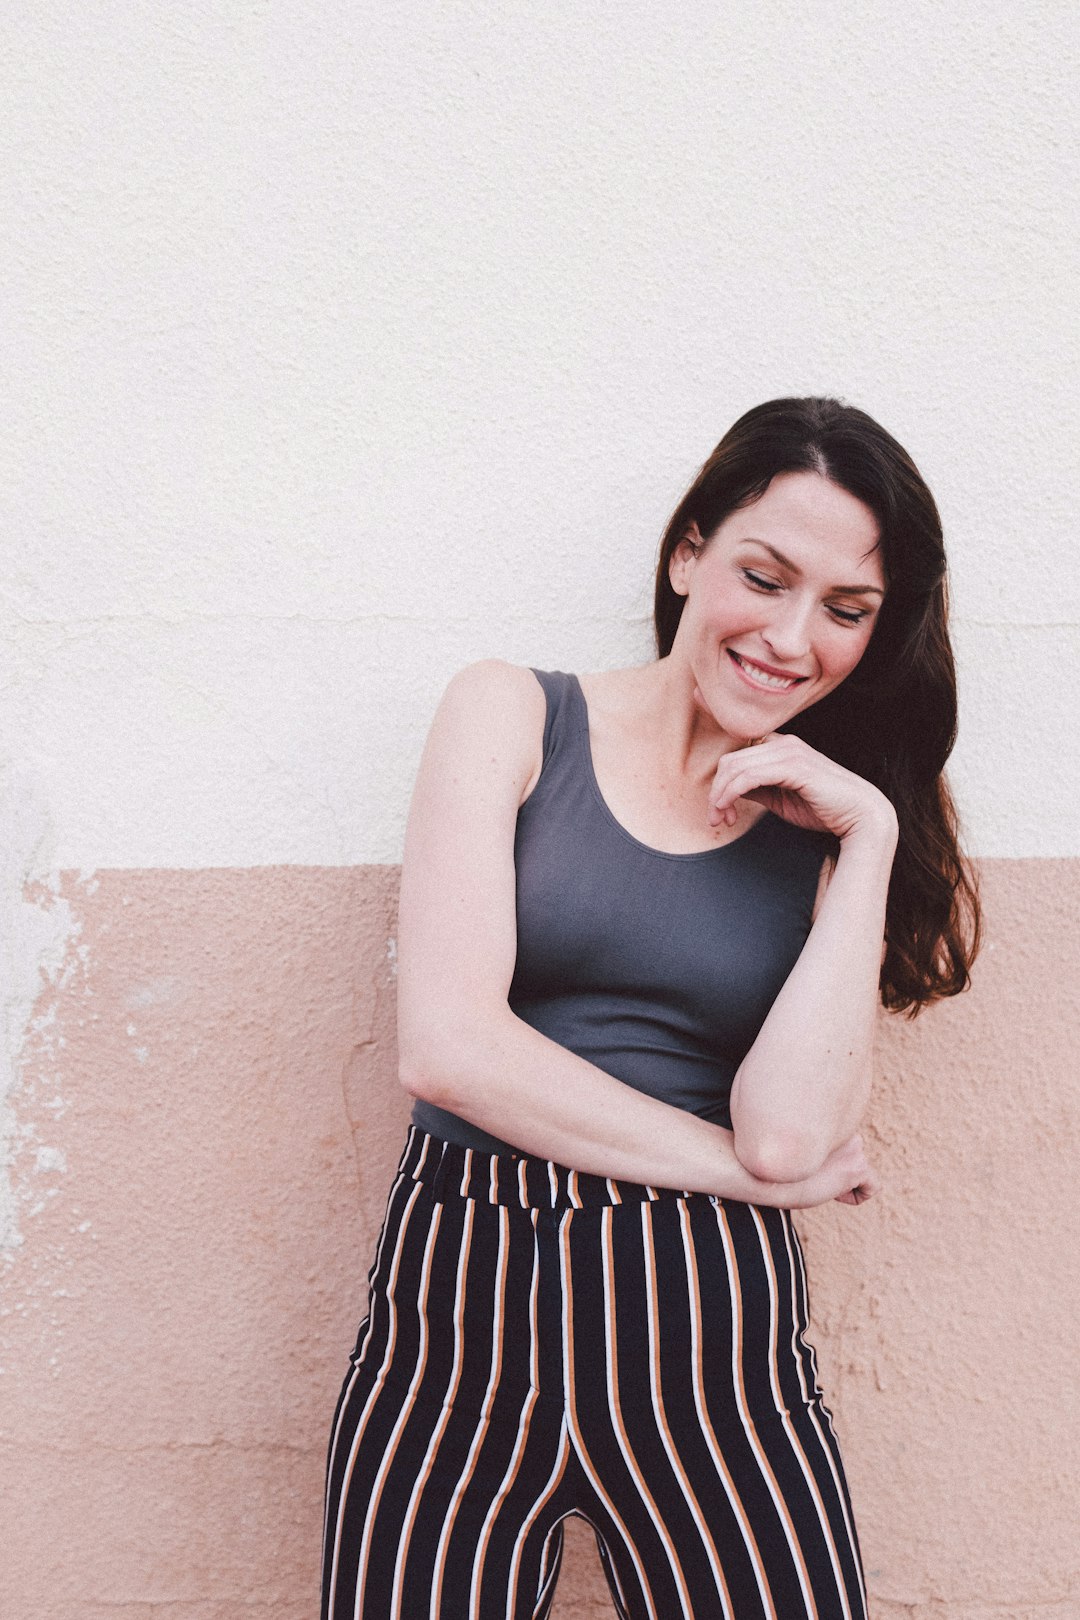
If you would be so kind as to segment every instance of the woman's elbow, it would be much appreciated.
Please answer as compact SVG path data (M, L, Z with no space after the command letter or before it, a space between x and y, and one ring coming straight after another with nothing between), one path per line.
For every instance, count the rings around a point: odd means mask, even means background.
M412 1062L400 1060L398 1066L398 1081L403 1090L414 1099L431 1102L435 1100L432 1094L434 1078L429 1070Z
M761 1181L787 1183L800 1181L815 1173L828 1155L821 1144L810 1134L795 1128L774 1128L768 1131L740 1133L736 1127L733 1145L736 1156L745 1169Z
M460 1086L456 1085L447 1068L437 1060L418 1058L400 1058L398 1066L398 1078L400 1086L413 1098L450 1112L457 1112L460 1104Z
M480 1075L482 1048L463 1031L456 1034L443 1026L436 1036L430 1033L421 1039L403 1039L399 1031L398 1079L401 1086L412 1097L450 1112L459 1112L470 1091L475 1091Z

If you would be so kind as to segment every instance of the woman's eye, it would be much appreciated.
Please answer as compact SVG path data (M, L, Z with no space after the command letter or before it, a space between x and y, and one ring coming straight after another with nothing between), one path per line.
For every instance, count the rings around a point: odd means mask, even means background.
M770 593L774 593L783 589L783 584L763 576L744 567L741 572L749 585L758 590ZM840 622L853 626L862 623L868 615L868 609L847 609L827 604L829 612Z

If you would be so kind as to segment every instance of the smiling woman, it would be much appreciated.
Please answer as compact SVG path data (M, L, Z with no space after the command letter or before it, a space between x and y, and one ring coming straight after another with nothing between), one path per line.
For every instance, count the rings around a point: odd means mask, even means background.
M858 664L872 633L877 606L885 592L877 519L862 502L815 471L779 474L752 505L729 513L706 544L695 522L672 552L669 574L672 589L685 597L681 631L701 695L711 688L712 665L718 662L728 706L743 686L778 699L774 705L754 709L750 698L725 713L725 730L750 734L773 728L835 688ZM837 585L836 578L861 574L855 584ZM731 669L737 671L737 684L732 692ZM786 700L798 693L797 705Z
M452 678L428 734L410 810L400 892L398 1002L400 1078L416 1100L329 1446L326 1495L323 1620L540 1620L551 1612L566 1518L588 1519L622 1620L866 1620L865 1583L843 1464L809 1344L806 1278L791 1210L832 1201L858 1206L878 1187L861 1140L879 1001L912 1011L964 987L977 940L978 910L942 772L957 721L941 532L932 498L904 450L866 414L828 399L780 399L746 413L716 448L670 521L656 576L656 660L585 677L482 660Z

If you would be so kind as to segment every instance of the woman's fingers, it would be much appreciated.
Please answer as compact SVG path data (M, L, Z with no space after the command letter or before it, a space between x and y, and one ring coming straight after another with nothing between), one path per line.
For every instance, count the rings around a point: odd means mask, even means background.
M842 840L863 823L885 826L886 811L895 825L895 812L880 790L792 734L772 733L764 741L723 755L718 763L710 789L708 819L714 827L722 820L732 824L727 812L738 798L775 791L778 803L766 806L799 825L829 832Z
M838 1147L830 1157L829 1164L834 1175L838 1178L841 1190L833 1194L835 1200L856 1207L871 1197L878 1191L880 1184L879 1177L867 1158L861 1133L856 1132L849 1140Z
M857 1206L863 1203L873 1196L876 1188L864 1183L860 1184L837 1196L836 1201L853 1206Z
M718 796L710 802L709 819L711 823L723 816L727 819L727 812L733 810L736 801L747 794L751 789L763 785L760 779L752 777L747 773L742 773Z
M745 770L737 776L730 777L718 787L715 779L710 794L710 812L720 812L739 796L738 786L746 775Z
M837 1196L837 1201L854 1206L860 1205L876 1194L880 1189L880 1178L871 1166L864 1161L864 1168L858 1179L845 1191Z
M797 1208L811 1207L834 1201L857 1206L876 1194L880 1187L879 1175L867 1159L861 1135L857 1133L834 1149L825 1162L818 1170L800 1182L786 1185L779 1183L774 1184L777 1196L775 1201L782 1207Z
M785 756L789 752L783 748L784 738L770 737L722 756L718 764L710 794L710 801L720 809L744 793L748 787L755 787L767 784L773 785L789 776L794 762Z

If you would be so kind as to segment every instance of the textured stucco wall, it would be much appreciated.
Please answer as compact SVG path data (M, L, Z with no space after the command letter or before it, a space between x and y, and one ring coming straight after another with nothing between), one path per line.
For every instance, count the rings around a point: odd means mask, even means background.
M15 1167L52 1193L24 1212L25 1243L8 1276L0 1328L0 1519L7 1532L0 1567L0 1613L18 1620L117 1620L127 1614L217 1620L253 1609L268 1620L300 1620L314 1613L323 1468L330 1418L362 1311L366 1276L408 1113L394 1078L394 868L279 868L71 873L27 895L44 918L69 917L72 937L23 1053L20 1112L48 1124L49 1167L42 1171L28 1142ZM973 992L915 1023L885 1022L869 1132L884 1191L864 1209L831 1206L801 1214L821 1375L845 1451L876 1620L1073 1620L1080 1610L1075 1510L1080 1497L1080 1411L1075 1374L1076 1299L1080 1296L1074 1169L1080 1146L1080 1103L1072 1077L1080 979L1080 861L986 861L987 951ZM591 1542L579 1537L560 1586L559 1618L611 1613Z
M498 6L493 1L294 10L183 0L167 8L15 2L1 72L5 209L0 718L0 1612L6 1620L230 1620L246 1606L273 1620L310 1616L326 1432L407 1107L393 1080L394 893L408 793L428 718L450 671L482 655L584 671L648 658L649 575L663 521L700 461L739 411L779 392L832 391L867 407L910 447L941 503L952 561L963 719L953 778L988 892L989 940L970 996L884 1033L872 1124L887 1191L866 1209L806 1216L820 1355L845 1437L879 1620L1080 1620L1074 1536L1080 1413L1069 1356L1075 1326L1079 853L1072 671L1080 658L1077 484L1076 7L1051 0L1023 8L853 5ZM588 1549L576 1546L560 1615L605 1613Z

